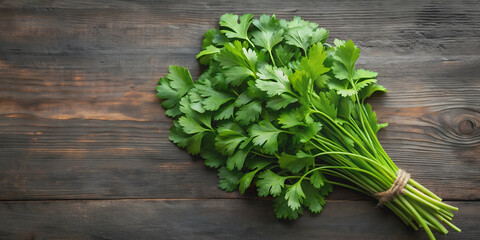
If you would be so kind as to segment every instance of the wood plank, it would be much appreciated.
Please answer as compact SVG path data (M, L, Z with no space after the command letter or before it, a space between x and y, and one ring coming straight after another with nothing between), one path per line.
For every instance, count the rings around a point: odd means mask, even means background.
M416 232L406 226L387 209L376 208L374 203L361 201L350 202L340 201L328 201L320 215L306 214L295 221L279 221L274 218L270 201L246 200L230 200L156 200L44 201L0 202L0 222L9 224L0 224L0 234L2 239L198 239L362 239L420 239L428 239L422 230ZM452 231L445 236L437 234L438 239L477 239L480 234L477 224L480 220L480 202L448 202L461 208L453 222L462 229L462 234Z
M116 33L117 41L126 43L139 41L141 36L148 37L154 41L141 41L142 45L154 45L159 42L177 46L186 45L180 39L195 42L200 39L199 34L216 24L220 15L226 12L244 13L249 12L258 15L264 13L273 13L282 18L290 18L294 15L299 15L321 24L332 31L334 37L351 38L357 39L365 46L375 46L376 50L394 51L398 54L424 53L428 52L453 53L452 49L461 50L454 54L477 55L479 43L472 39L478 39L479 27L478 1L470 1L452 2L447 0L419 3L413 0L399 2L375 0L367 3L354 1L350 2L340 1L316 2L307 1L281 2L270 0L261 0L247 3L226 1L220 3L212 0L192 2L188 1L103 1L60 2L56 3L44 2L33 5L28 1L15 1L15 3L2 3L0 7L6 14L1 14L8 20L4 23L13 28L13 37L27 43L28 47L36 47L28 43L28 38L24 32L34 32L37 36L37 46L58 49L59 45L48 45L47 42L58 41L73 36L78 38L88 48L92 47L91 40L96 39L95 44L116 46L105 38L112 29ZM16 15L23 13L27 13L26 22L16 22L8 13ZM41 29L31 27L28 20L34 21L34 26L42 25ZM59 37L54 40L48 40L53 32ZM103 14L108 9L109 14ZM21 45L22 41L16 43Z
M237 193L232 194L224 193L216 187L217 179L215 171L203 166L200 160L194 160L186 153L168 141L168 122L154 122L83 120L55 120L30 117L16 118L3 118L0 127L0 157L1 199L27 199L118 198L224 198L240 197ZM391 125L380 134L381 140L387 151L399 166L408 170L419 181L444 198L449 199L478 199L480 195L477 186L479 180L478 149L478 128L475 135L462 135L459 129L454 129L456 119L471 117L470 112L448 110L438 113L423 112L423 108L407 109L380 119L389 121ZM437 124L445 124L440 128Z
M57 68L54 63L39 69L26 66L0 65L0 73L2 77L0 84L0 110L2 114L29 114L44 118L63 119L81 118L107 120L132 120L139 121L166 120L163 110L154 94L154 89L158 78L165 76L165 72L152 73L151 76L126 74L121 76L108 70L104 72L94 64L82 59L63 57L54 58L66 65L70 62L79 64L76 70L69 69L65 66ZM357 67L370 69L379 73L379 81L389 89L390 93L378 98L377 105L388 107L433 107L435 111L444 108L469 108L478 109L480 82L476 78L480 73L480 56L470 57L450 57L448 61L441 57L407 58L378 58L370 55L362 56ZM145 72L159 68L154 63L144 67ZM32 57L28 61L42 62L49 61L40 57ZM191 72L198 72L198 68L192 67ZM167 71L168 67L166 62L162 71ZM194 54L190 54L190 58L194 59ZM25 61L30 57L24 56Z

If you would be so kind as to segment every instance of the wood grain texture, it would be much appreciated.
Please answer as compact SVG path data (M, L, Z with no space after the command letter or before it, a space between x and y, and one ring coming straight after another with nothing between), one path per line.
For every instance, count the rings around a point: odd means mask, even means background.
M391 124L379 134L381 143L397 165L408 170L414 178L445 199L460 207L461 211L453 221L465 230L461 235L449 234L446 239L478 239L479 233L475 225L479 221L480 142L480 3L476 1L355 1L275 1L271 0L221 1L144 0L130 1L0 1L0 224L0 239L130 239L139 236L145 239L183 239L196 237L224 239L257 238L272 236L282 239L295 237L291 231L310 239L322 236L328 239L384 239L390 231L389 239L425 239L423 233L414 233L385 211L372 209L374 202L347 190L337 189L324 212L318 217L307 216L294 223L279 223L272 218L270 202L257 199L253 188L244 197L237 193L226 193L218 189L216 173L168 141L168 129L171 124L154 93L156 81L165 75L169 65L178 64L189 68L193 76L199 76L201 69L195 58L205 31L218 25L218 18L224 13L275 13L278 18L302 17L330 30L330 38L353 39L362 51L358 66L379 72L379 80L391 92L374 96L370 101L381 121ZM72 199L68 201L47 201L53 199Z
M320 215L307 214L294 221L279 221L274 218L270 201L248 200L232 200L152 200L66 201L5 202L0 205L0 222L16 223L11 225L5 224L0 225L0 239L80 239L84 240L97 239L227 239L235 240L246 239L336 239L340 240L349 239L367 240L373 239L406 240L421 240L428 239L424 232L411 230L386 209L376 208L374 203L362 201L351 202L345 201L328 201ZM454 220L455 224L463 229L463 233L451 232L446 236L436 234L438 240L447 239L477 239L480 233L477 224L480 220L479 202L450 202L462 209Z
M199 48L203 31L215 26L222 12L248 12L243 4L203 2L193 4L180 1L114 2L107 14L102 1L35 3L17 1L4 3L0 8L0 29L4 33L0 39L0 157L1 199L152 198L237 198L239 194L226 194L216 189L216 176L166 140L171 120L166 117L153 91L158 78L164 75L169 64L180 64L190 68L195 77L201 71L194 57ZM480 199L476 184L480 181L480 123L480 82L477 77L480 73L479 19L476 2L426 4L420 7L412 2L397 3L374 1L370 4L346 2L340 4L280 3L277 9L267 9L268 1L251 3L258 7L253 13L274 12L280 17L290 18L294 15L300 15L329 29L333 38L353 38L363 50L358 66L380 72L380 80L391 92L371 99L381 121L390 122L390 126L380 134L381 141L398 165L411 171L415 178L446 199Z

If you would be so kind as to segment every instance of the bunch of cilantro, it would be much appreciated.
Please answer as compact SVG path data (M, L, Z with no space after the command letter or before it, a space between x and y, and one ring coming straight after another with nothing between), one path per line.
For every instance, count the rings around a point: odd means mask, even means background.
M165 78L161 78L156 89L168 116L174 119L169 139L193 155L201 155L207 166L218 169L219 187L226 191L238 190L243 194L248 187L256 186L259 196L274 196L274 212L278 218L296 219L307 207L313 213L320 212L333 185L340 185L371 196L389 189L395 180L398 168L384 151L377 138L376 133L388 124L378 124L375 112L363 101L377 91L387 91L384 87L377 84L377 73L355 67L360 51L352 41L335 40L332 45L326 43L329 32L315 24L294 16L292 21L278 20L273 16L263 15L257 20L250 13L239 17L233 14L225 14L220 19L220 29L210 29L205 33L201 52L196 56L206 69L194 83L188 70L178 66L171 66ZM431 228L444 234L448 232L441 222L459 231L457 227L450 223L456 208L442 202L440 198L411 178L402 194L383 204L389 208L406 224L416 229L424 228L430 239L434 239ZM334 179L344 179L340 183Z

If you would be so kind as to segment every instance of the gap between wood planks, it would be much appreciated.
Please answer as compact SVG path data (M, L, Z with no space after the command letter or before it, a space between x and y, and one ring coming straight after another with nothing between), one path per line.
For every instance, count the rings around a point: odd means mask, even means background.
M79 201L193 201L216 200L230 200L263 201L271 201L274 199L270 197L263 198L257 197L233 198L221 198L215 197L217 198L110 198L112 199L104 198L96 198L70 199L64 198L66 199L18 199L0 200L0 204L4 203L27 202L46 202ZM326 202L364 202L375 201L372 199L334 199L332 200L326 199ZM480 202L480 199L441 199L445 202Z

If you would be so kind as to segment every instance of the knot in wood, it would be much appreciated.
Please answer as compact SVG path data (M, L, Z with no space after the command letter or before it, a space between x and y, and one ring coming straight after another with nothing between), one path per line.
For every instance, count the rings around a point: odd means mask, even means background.
M470 119L464 119L459 123L458 128L458 130L460 134L465 135L474 135L474 134L476 130L476 125L474 121Z

